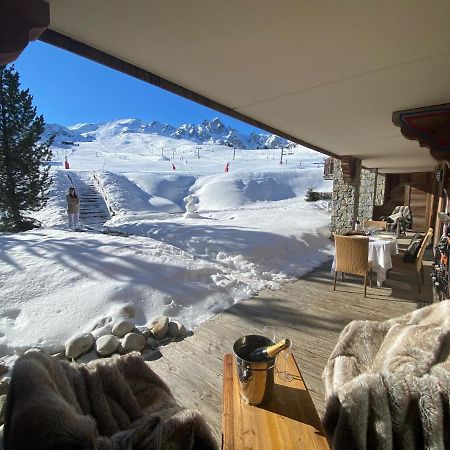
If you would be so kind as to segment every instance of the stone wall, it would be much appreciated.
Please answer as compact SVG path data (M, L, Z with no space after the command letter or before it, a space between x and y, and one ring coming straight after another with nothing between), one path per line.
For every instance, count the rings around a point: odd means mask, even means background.
M354 220L356 220L358 209L359 187L359 176L361 168L359 164L355 169L355 174L352 180L348 182L343 179L340 159L339 161L336 158L334 166L333 192L332 197L331 232L340 233L351 227Z
M384 204L385 189L385 185L386 175L377 173L376 185L375 190L375 206L380 206Z
M331 231L337 233L341 233L351 228L355 221L361 222L366 219L372 219L374 206L383 204L384 199L385 181L385 176L378 174L376 170L363 169L359 160L356 161L356 166L352 180L346 182L343 178L340 160L335 160L332 202Z
M372 171L367 169L362 168L360 175L360 184L357 216L357 220L361 223L366 219L371 219L373 214L373 210L375 199L375 190L377 174L376 171Z

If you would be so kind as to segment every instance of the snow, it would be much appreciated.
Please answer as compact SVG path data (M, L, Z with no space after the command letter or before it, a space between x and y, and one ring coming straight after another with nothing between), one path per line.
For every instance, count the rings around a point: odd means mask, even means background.
M292 148L287 164L280 165L273 150L236 150L236 160L231 159L230 148L212 144L203 146L198 159L196 143L154 134L143 134L138 130L151 126L132 119L127 125L133 133L122 133L125 122L121 121L120 132L112 125L102 127L102 135L96 124L79 124L70 128L85 133L86 141L65 148L57 147L56 159L68 154L72 170L51 169L53 183L46 208L34 215L44 224L43 228L19 234L0 234L0 297L0 358L11 364L27 348L37 345L52 353L60 350L62 344L75 333L90 330L95 322L104 317L126 318L127 306L132 305L136 311L132 321L137 325L144 325L163 313L193 328L224 309L264 288L277 289L282 282L301 276L323 263L331 255L328 202L308 203L303 198L310 185L321 191L331 191L331 181L323 181L322 156L301 147ZM65 195L72 182L79 189L93 183L103 195L109 208L114 214L105 226L113 230L132 234L128 237L91 232L79 232L66 230ZM198 209L198 218L183 218L186 195L194 195ZM161 145L171 157L176 154L176 172L169 166L174 160L161 159ZM230 162L230 172L223 173L225 162Z

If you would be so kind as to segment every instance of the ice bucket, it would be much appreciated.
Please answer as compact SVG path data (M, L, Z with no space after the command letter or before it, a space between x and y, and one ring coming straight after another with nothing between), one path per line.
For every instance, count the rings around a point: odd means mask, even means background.
M266 337L258 335L245 335L234 342L233 349L236 360L237 371L240 393L242 400L252 405L257 405L269 399L273 390L275 358L260 362L251 361L250 354L257 348L275 344L274 342Z

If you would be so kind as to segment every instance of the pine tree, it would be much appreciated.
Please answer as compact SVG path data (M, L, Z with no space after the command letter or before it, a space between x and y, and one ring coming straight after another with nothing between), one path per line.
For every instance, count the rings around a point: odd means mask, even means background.
M51 137L44 143L38 143L44 130L44 117L36 115L36 109L32 104L33 99L28 90L20 90L19 75L12 66L0 66L0 229L12 231L21 231L32 228L38 224L26 216L27 212L38 210L44 206L47 200L46 194L51 183L49 176L49 162L52 155L50 147L55 137Z

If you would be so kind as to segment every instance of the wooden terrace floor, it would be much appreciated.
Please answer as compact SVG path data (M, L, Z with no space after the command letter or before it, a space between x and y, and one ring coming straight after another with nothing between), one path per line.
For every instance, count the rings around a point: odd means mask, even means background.
M222 388L222 358L224 353L231 352L234 341L242 335L261 333L264 326L273 326L277 337L289 337L293 342L293 351L319 414L324 412L324 389L321 374L343 328L350 320L383 320L408 313L432 301L432 288L427 269L425 273L425 285L422 290L422 294L418 294L415 277L392 273L382 288L368 288L367 298L363 298L363 287L360 280L347 278L345 282L338 282L337 291L333 292L329 263L301 279L284 284L279 291L262 291L256 296L237 304L198 327L192 336L162 348L162 357L153 361L152 366L169 385L177 399L188 408L198 409L208 421L220 443L221 436Z

